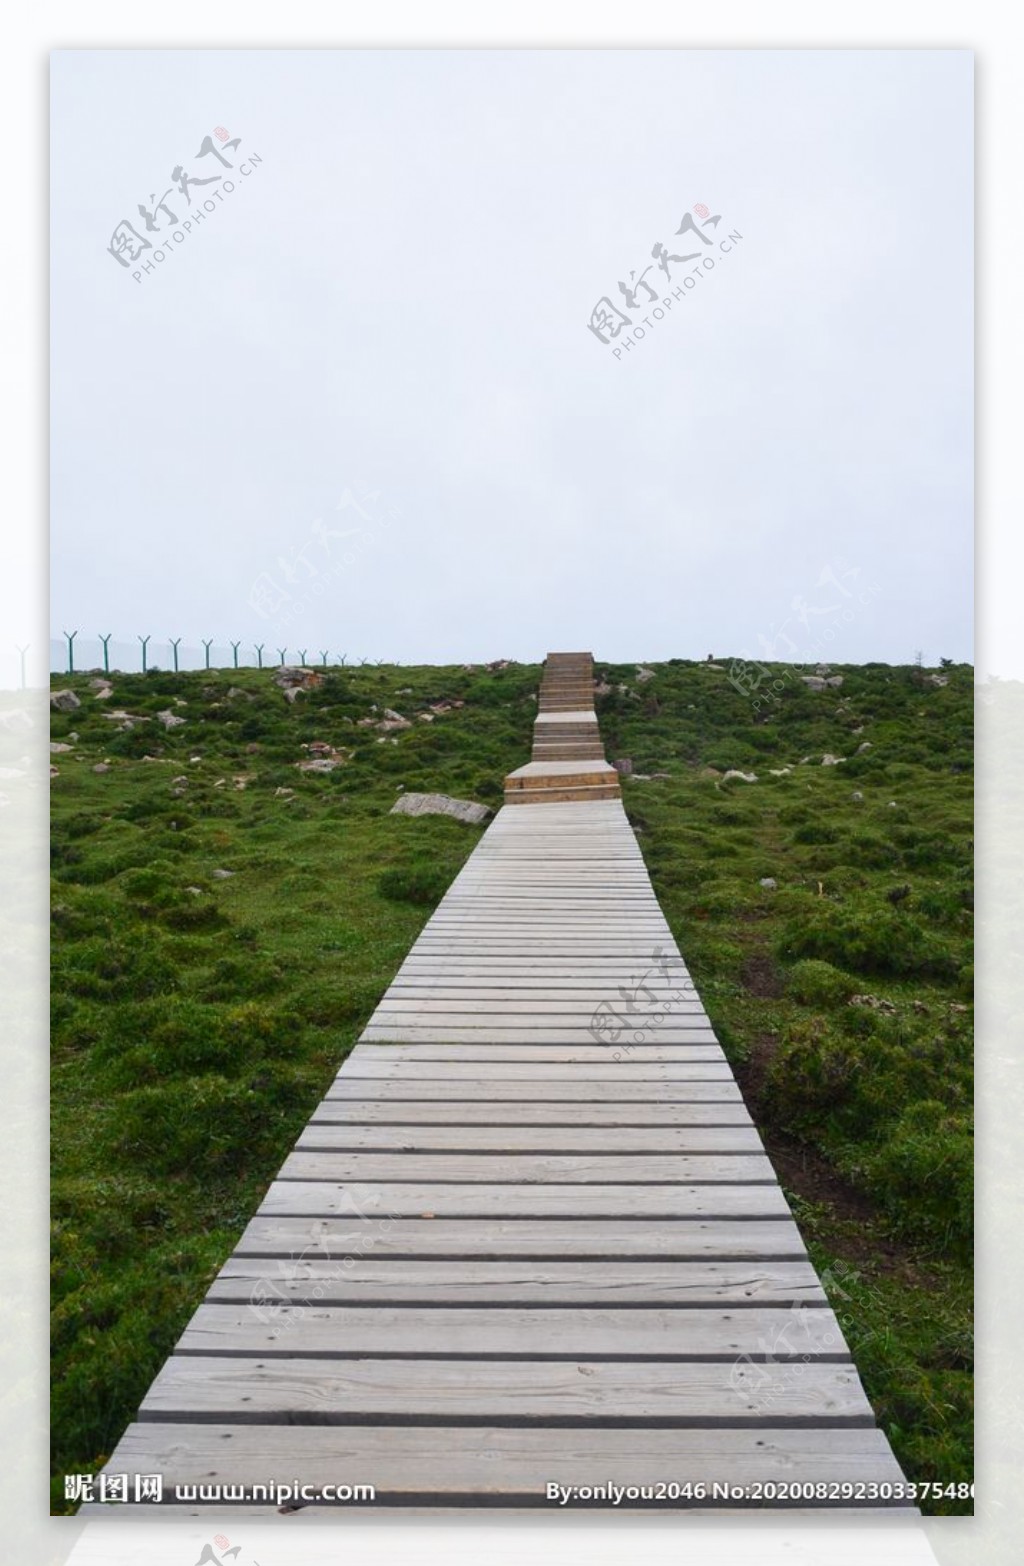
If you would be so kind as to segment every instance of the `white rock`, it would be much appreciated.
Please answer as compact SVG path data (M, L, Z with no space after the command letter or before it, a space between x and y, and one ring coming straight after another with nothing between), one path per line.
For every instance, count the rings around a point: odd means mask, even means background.
M456 799L442 794L406 792L393 805L390 813L416 816L427 814L445 815L470 824L480 824L489 819L493 813L489 807L477 802Z
M734 769L728 769L722 776L721 782L728 781L731 779L735 779L750 783L758 781L757 775L753 773L749 773Z

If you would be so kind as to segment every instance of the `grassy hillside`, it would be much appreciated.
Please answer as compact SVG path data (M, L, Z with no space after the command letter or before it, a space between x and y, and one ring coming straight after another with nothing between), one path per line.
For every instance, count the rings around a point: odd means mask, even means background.
M54 715L54 832L54 1510L63 1510L61 1474L99 1469L437 900L481 834L449 819L390 817L397 789L436 789L498 805L503 774L527 758L539 668L516 664L504 670L372 667L328 671L321 686L287 703L270 670L112 676L113 695L99 700L87 674L53 681L78 693L80 708ZM640 678L635 665L601 670L610 688L597 702L609 755L634 761L623 791L660 899L751 1105L837 1307L880 1418L912 1477L951 1480L970 1478L970 993L971 671L887 667L834 668L842 688L787 689L768 713L756 714L722 669L675 660ZM324 742L337 749L333 771L299 771ZM411 722L381 730L390 708ZM756 783L723 777L729 768L756 775Z

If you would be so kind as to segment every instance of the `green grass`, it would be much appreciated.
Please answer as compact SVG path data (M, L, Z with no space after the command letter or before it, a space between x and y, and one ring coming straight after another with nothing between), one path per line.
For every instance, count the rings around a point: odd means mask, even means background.
M608 756L632 758L635 770L669 777L624 780L625 801L662 906L792 1200L816 1262L827 1278L845 1279L842 1315L867 1392L906 1472L918 1480L970 1480L973 1475L971 1289L973 1166L972 1113L972 670L960 665L939 688L919 668L833 666L843 687L815 693L791 687L769 711L756 716L722 670L674 661L640 684L633 665L601 670L614 692L597 703ZM728 767L756 773L756 784L719 778ZM942 1501L926 1511L971 1512L972 1502ZM848 757L838 766L821 766L823 753Z
M63 1511L62 1473L99 1470L413 941L481 832L448 819L389 816L399 788L441 791L499 805L503 775L527 758L539 669L520 665L502 671L374 666L329 671L321 688L287 704L267 670L113 676L114 698L95 702L86 675L54 680L80 694L82 707L53 717L53 738L75 747L53 757L53 1086L54 1510ZM841 691L789 690L762 720L719 670L674 660L641 684L632 665L605 671L615 691L597 703L608 753L668 778L627 781L623 792L658 894L840 1310L869 1394L907 1472L919 1479L970 1478L970 1316L971 670L959 666L940 689L914 668L844 668ZM298 772L311 741L329 741L349 758L329 775ZM411 728L382 736L362 722L388 707L412 719ZM103 715L114 708L148 719L125 732ZM722 782L709 769L756 771L758 783ZM420 721L442 697L465 705ZM166 731L156 714L169 709L186 723ZM825 751L851 758L835 768L817 765Z

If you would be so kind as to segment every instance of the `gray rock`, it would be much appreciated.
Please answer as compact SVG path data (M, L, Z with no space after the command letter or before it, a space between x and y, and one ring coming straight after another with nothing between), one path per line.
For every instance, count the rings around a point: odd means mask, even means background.
M184 725L186 720L178 716L169 709L158 712L157 717L167 730Z
M826 678L825 683L828 687L837 689L841 687L843 683L844 677L838 675Z
M50 742L49 749L51 754L62 753L68 753L73 750L73 746L69 744L61 742Z
M631 758L625 757L614 760L613 765L620 776L632 776L633 772L633 763Z
M215 868L212 873L213 877L216 879L224 880L232 877L237 873L223 868Z
M645 683L655 677L655 671L643 666L637 666L636 679L638 683Z
M763 889L773 891L777 889L777 882L775 878L771 877L765 877L760 879L759 884Z
M826 688L826 678L816 675L800 677L802 682L812 691L819 692Z
M757 774L744 772L736 769L728 769L722 776L723 782L733 779L739 780L750 783L758 781Z
M49 698L51 709L68 713L78 708L81 704L80 700L73 690L65 688L50 692Z
M827 753L821 759L821 766L834 766L842 763L846 758Z
M863 802L864 796L861 791L856 790L852 792L851 797L852 801L857 802Z
M482 824L494 814L489 807L477 802L456 799L442 794L408 792L401 795L392 808L390 813L417 816L427 814L445 815L470 824Z
M865 741L858 746L855 753L859 755L865 753L873 748L872 742Z
M298 770L308 773L329 773L344 763L337 759L325 757L301 761L295 764Z
M111 764L102 762L94 765L93 764L92 771L97 774L103 774L111 771Z

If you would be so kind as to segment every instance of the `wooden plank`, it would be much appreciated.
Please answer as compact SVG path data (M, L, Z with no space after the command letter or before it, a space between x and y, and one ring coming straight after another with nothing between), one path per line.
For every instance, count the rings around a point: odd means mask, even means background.
M708 1362L614 1362L403 1360L330 1361L174 1355L167 1361L141 1406L139 1420L306 1425L428 1421L439 1424L502 1423L665 1427L812 1424L873 1427L874 1418L854 1368L840 1363L810 1363L795 1376L791 1365Z
M828 1307L808 1304L795 1311L788 1307L755 1306L647 1308L583 1307L375 1307L291 1306L268 1298L263 1306L202 1303L176 1346L179 1353L272 1356L314 1355L329 1358L379 1357L504 1358L707 1359L733 1361L744 1354L757 1361L804 1363L809 1359L850 1360L836 1317Z
M600 1184L649 1185L775 1183L773 1169L763 1153L686 1155L624 1154L519 1154L492 1152L473 1155L445 1151L380 1153L343 1151L314 1152L292 1151L281 1168L278 1180L362 1182L505 1184L520 1186L539 1184Z
M571 1064L522 1061L419 1063L414 1061L377 1058L372 1061L351 1057L338 1077L350 1082L399 1080L405 1083L440 1079L454 1089L462 1082L526 1084L539 1090L560 1082L588 1086L652 1083L679 1084L716 1081L732 1082L732 1073L719 1048L714 1046L708 1050L708 1059L695 1062L649 1062L628 1060L589 1064L585 1070ZM607 1054L612 1055L614 1046L609 1046Z
M366 1042L478 1042L483 1029L452 1023L444 1026L413 1021L368 1024L360 1038ZM556 1039L568 1043L594 1043L594 1034L589 1027L534 1027L521 1023L516 1026L488 1024L487 1032L494 1043L527 1043ZM694 1030L688 1030L666 1024L656 1030L656 1035L662 1042L683 1043L694 1040ZM629 1036L624 1029L619 1045L624 1049L632 1037L635 1043L649 1041L650 1034L641 1029ZM715 1043L715 1037L709 1030L706 1038L698 1035L697 1042ZM614 1044L609 1044L609 1055L614 1059Z
M447 1152L497 1154L599 1154L634 1155L644 1158L659 1154L730 1153L763 1153L763 1144L754 1126L634 1127L610 1131L605 1127L485 1126L443 1125L408 1126L323 1123L314 1116L295 1143L295 1152L318 1153L356 1152L425 1153Z
M647 1429L623 1432L601 1427L555 1428L544 1432L529 1426L253 1426L218 1424L191 1426L153 1421L130 1425L108 1465L109 1472L161 1473L168 1503L176 1486L194 1484L252 1486L254 1479L292 1486L298 1474L311 1493L340 1482L373 1485L376 1506L417 1501L499 1506L507 1502L553 1509L546 1486L553 1483L566 1487L572 1507L610 1506L610 1495L595 1490L603 1481L647 1491L652 1509L687 1509L694 1501L679 1493L685 1481L708 1488L784 1481L826 1485L897 1483L903 1478L880 1431L866 1428L795 1428ZM732 1494L718 1503L735 1510L745 1503ZM671 1486L664 1499L654 1499L653 1485ZM643 1494L638 1492L631 1504L644 1506Z
M453 1082L446 1079L367 1078L344 1074L335 1080L327 1094L328 1100L359 1099L396 1100L439 1099L452 1103L465 1099L492 1102L523 1100L584 1104L680 1103L741 1101L740 1090L732 1077L706 1081L693 1079L663 1083L653 1079L626 1080L624 1073L615 1081L592 1082L582 1075L577 1081L495 1080L463 1079Z
M618 1129L651 1128L656 1143L659 1127L752 1127L750 1116L738 1096L722 1101L619 1101L613 1098L602 1102L567 1100L551 1102L509 1097L499 1100L452 1098L403 1098L392 1093L371 1098L347 1097L325 1098L313 1113L309 1126L350 1125L409 1127L432 1126L500 1128L543 1127L600 1131L603 1135Z
M490 1218L604 1218L787 1217L789 1208L777 1184L638 1185L560 1184L511 1185L499 1184L386 1183L283 1180L272 1183L259 1210L264 1216L311 1215L322 1217L357 1214L371 1220L379 1217Z
M351 1213L336 1218L257 1216L250 1221L237 1247L235 1257L286 1257L292 1262L314 1258L411 1259L564 1261L609 1259L616 1262L662 1260L801 1260L807 1252L792 1218L678 1219L670 1221L633 1218L630 1223L494 1217L485 1221L378 1217L365 1220Z
M290 1304L333 1305L415 1304L450 1306L473 1304L575 1306L666 1306L825 1303L825 1296L810 1262L739 1262L701 1261L620 1262L430 1261L376 1261L349 1255L326 1260L315 1257L267 1259L229 1258L206 1295L210 1303L286 1302Z
M395 1043L383 1045L360 1043L352 1050L348 1060L405 1060L425 1062L441 1062L475 1060L492 1064L500 1062L535 1062L584 1065L594 1063L608 1063L609 1047L605 1045L578 1046L561 1044L521 1045L516 1046L424 1043ZM708 1056L694 1053L695 1050L706 1050L707 1046L651 1044L635 1046L631 1058L641 1061L688 1063Z

